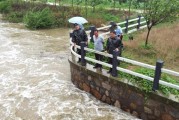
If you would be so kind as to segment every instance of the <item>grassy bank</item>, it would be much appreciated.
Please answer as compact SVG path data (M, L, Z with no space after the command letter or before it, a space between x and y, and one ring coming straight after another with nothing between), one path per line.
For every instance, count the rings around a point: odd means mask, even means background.
M146 38L147 30L139 31L135 33L133 33L134 39L132 40L128 40L128 35L124 35L123 44L124 42L124 50L122 54L122 56L134 60L153 65L155 66L157 59L160 59L164 61L164 68L170 69L179 72L179 40L178 42L179 35L177 31L179 31L179 25L178 21L174 23L169 23L161 24L157 26L151 31L151 35L149 41L150 45L147 47L144 46L145 38ZM153 83L149 81L130 75L126 73L119 72L119 77L126 78L131 82L138 85L142 89L146 91L147 92L151 92ZM147 69L129 64L122 62L121 61L120 67L128 69L134 71L138 73L141 73L148 76L153 77L155 72L154 70ZM179 96L179 90L174 89L161 85L160 88L160 92L164 93L162 94L168 95L171 93L175 95ZM171 76L167 74L162 74L162 75L161 79L168 82L178 85L179 85L179 78L177 77ZM92 58L94 58L94 54L90 53L86 54ZM93 49L93 45L92 43L88 46ZM107 62L107 58L103 58L105 59L103 60ZM108 69L110 68L104 67L104 69Z
M94 7L99 8L101 7L109 9L128 9L129 7L129 3L130 5L129 1L119 1L103 0L95 0L97 1L93 0L89 1L81 0L82 1L78 0L73 0L75 1L69 0L61 0L60 2L58 1L57 0L56 4L64 4L73 5L71 4L75 5L84 6L86 5L90 7ZM136 1L132 1L131 5L131 9L143 9L144 7L144 2L140 1L141 2ZM48 0L48 2L51 2L55 4L55 0Z
M85 24L85 28L89 28L89 26L94 25L97 27L101 26L101 24L108 24L110 20L111 21L119 22L124 20L128 13L124 11L118 10L107 10L102 7L97 8L94 12L92 8L89 8L85 9L84 7L76 6L65 6L62 4L58 5L60 6L54 5L48 5L43 3L31 2L18 1L18 2L11 0L5 0L0 2L0 12L4 14L4 18L9 21L12 22L24 22L27 26L28 22L26 21L36 21L40 19L41 21L38 23L42 23L46 25L48 21L44 21L46 19L53 21L50 25L46 27L37 25L34 27L29 26L27 27L37 29L41 28L60 27L68 27L71 25L68 23L68 19L74 16L82 16L86 18L89 21L88 24ZM138 16L137 15L136 13L132 13L133 18L134 17ZM43 10L49 8L46 10L47 11L42 13ZM44 20L41 20L42 15L44 19Z
M169 69L179 72L179 40L178 42L179 35L177 31L179 31L179 25L178 21L174 23L167 23L161 24L155 27L151 32L150 38L149 41L150 45L146 48L145 46L144 48L145 37L146 39L147 30L141 31L135 34L134 32L133 36L134 34L134 40L132 41L124 41L125 47L125 49L123 53L123 56L129 58L142 62L147 63L153 65L156 63L157 59L160 59L164 61L164 66L162 67ZM148 75L152 77L154 76L154 71L146 69L128 65L126 68ZM179 85L179 78L165 74L162 74L162 78L161 79L174 84ZM163 93L167 95L170 93L177 95L179 95L179 91L174 89L168 88L170 87L161 86L160 89ZM139 81L139 85L144 87L143 88L147 90L151 90L151 87L152 83L147 81L143 82ZM136 82L136 80L133 81Z
M141 31L136 34L134 32L134 40L132 41L124 41L125 47L124 57L132 58L137 59L142 62L143 62L155 65L156 60L159 59L163 60L165 63L164 62L164 67L167 68L177 71L179 71L179 40L178 42L179 34L178 35L179 27L179 23L177 22L173 23L169 23L161 24L160 25L155 27L151 32L151 34L149 40L150 45L148 47L144 47L145 37L146 39L147 30Z

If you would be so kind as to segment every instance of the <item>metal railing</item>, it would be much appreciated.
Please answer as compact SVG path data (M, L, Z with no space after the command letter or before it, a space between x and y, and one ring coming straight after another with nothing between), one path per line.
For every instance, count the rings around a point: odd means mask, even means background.
M160 80L161 74L161 73L165 73L171 75L179 77L179 72L178 72L171 70L163 68L162 69L163 63L163 61L159 61L159 59L156 63L156 66L154 66L140 62L126 58L122 57L117 57L115 51L114 51L113 55L107 53L96 51L96 50L85 47L85 44L87 43L81 42L81 46L75 45L74 47L70 37L71 49L71 51L73 55L79 58L81 58L82 62L81 60L83 66L86 65L86 60L91 62L100 64L107 67L112 68L112 72L111 75L115 77L117 76L117 71L119 71L136 76L150 81L153 81L153 86L152 88L154 91L159 89L159 84L173 88L179 90L179 85L171 84L173 83L166 82L162 80ZM138 73L135 72L130 70L119 67L118 67L116 63L118 60L121 61L135 65L146 68L151 69L155 71L155 75L154 78ZM112 58L112 64L109 64L105 62L96 60L88 57L84 54L78 55L73 49L73 47L80 49L81 49L82 53L86 53L84 52L86 51L99 54L104 56L107 57ZM128 22L135 21L133 20L138 20L141 18L135 18L137 19L128 20ZM104 29L109 27L111 26L107 26L105 27L101 27ZM101 28L96 28L99 30L101 30ZM121 23L118 23L118 25L121 24ZM133 25L134 26L137 24ZM133 31L135 30L130 30ZM125 22L121 22L123 23Z
M145 17L139 16L138 17L130 20L127 19L123 22L118 23L116 24L120 26L124 25L125 27L120 28L124 31L125 31L125 34L131 33L136 31L139 30L143 29L147 27L146 22L144 18ZM91 40L94 33L94 31L95 29L99 30L103 30L108 29L112 26L110 25L107 26L102 27L98 28L94 28L96 27L95 26L91 26L90 29L90 30L86 31L87 34L91 34L90 35ZM110 33L109 31L107 32L100 34L104 36L109 34Z
M158 86L159 83L166 86L176 89L178 89L179 91L179 86L171 83L166 82L162 80L160 80L160 75L162 74L157 75L156 73L155 76L156 77L158 77L158 79L154 80L154 78L138 73L132 71L127 69L122 68L117 66L113 66L113 63L112 65L105 62L100 61L90 58L86 56L82 56L78 55L75 51L72 50L73 46L72 44L71 49L72 54L76 56L77 57L82 59L83 57L86 60L96 63L100 64L107 67L112 68L112 73L111 75L115 77L116 77L116 76L115 72L116 73L115 69L122 72L136 76L147 80L155 82L156 81L155 85L154 83L153 89L153 90L157 90L158 88ZM169 74L175 76L179 76L179 72L173 71L168 69L160 68L157 70L158 66L154 66L147 64L136 61L121 57L117 57L117 61L118 60L125 62L142 67L155 70L155 72L161 71L161 72ZM92 52L95 53L108 57L113 58L114 55L109 54L102 52L97 51L89 48L84 47L84 51ZM81 49L81 47L77 45L75 45L76 48ZM156 64L164 64L159 61L157 61ZM84 65L87 63L82 63L82 65ZM157 87L154 87L155 86L157 86ZM168 71L170 72L167 72Z

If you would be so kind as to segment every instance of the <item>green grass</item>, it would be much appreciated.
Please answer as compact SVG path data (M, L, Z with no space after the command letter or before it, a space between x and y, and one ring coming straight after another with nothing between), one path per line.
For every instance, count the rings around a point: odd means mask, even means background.
M146 93L146 94L152 92L152 88L153 84L152 82L129 74L121 72L118 71L119 77L122 78L128 79L129 81L138 86L140 86L139 88L143 91L147 92ZM120 67L132 70L133 71L147 76L155 78L154 77L154 75L155 71L150 69L144 68L127 63L123 62L121 62L120 65ZM173 95L179 96L179 90L174 89L169 87L163 86L165 85L160 85L159 90L162 93L167 96L170 94L175 94ZM166 74L162 74L161 79L167 82L179 85L179 83L176 77L171 76ZM127 58L134 58L134 54L133 56L132 52L127 52L127 50L124 50L123 55L124 56ZM95 59L94 54L95 53L89 53L89 51L86 55L91 58ZM94 48L94 47L93 43L90 43L88 47L92 49ZM110 68L103 66L104 69L108 70ZM106 58L102 61L107 63L107 58ZM95 64L92 62L87 62L89 63L93 65ZM153 48L144 48L150 50ZM128 36L127 34L126 37Z
M114 3L106 0L107 1L102 1L98 0L95 7L98 8L102 7L103 8L108 8L108 9L110 8L115 9L113 8L118 9L128 9L129 6L127 2L125 3L118 4L120 3L118 2L117 1L114 7ZM73 4L76 5L85 6L85 0L80 0L82 1L78 0L74 0ZM143 3L139 3L140 5L138 6L134 4L132 4L131 9L139 9L143 8ZM60 3L61 4L72 5L72 0L62 0ZM91 2L87 2L87 6L92 7L92 3ZM53 2L54 4L55 0L48 0L48 2ZM58 3L60 2L56 2Z
M55 16L55 22L54 20L55 25L53 26L58 27L67 27L71 25L68 23L68 19L74 16L81 16L85 17L88 21L87 25L86 23L84 27L89 28L89 26L94 25L97 27L100 27L102 23L103 24L109 24L110 21L119 22L124 20L124 14L126 14L122 11L117 11L107 10L103 8L105 7L97 7L95 11L94 12L92 8L87 8L87 11L86 11L85 7L75 6L74 6L72 10L72 6L63 6L63 1L61 5L60 3L60 6L48 6L50 8ZM11 22L22 22L23 18L29 11L36 10L36 11L43 10L48 5L42 4L44 3L35 2L25 3L24 1L20 1L17 3L13 1L14 2L1 2L0 7L0 12L5 13L7 18L5 18ZM132 15L136 17L136 14L134 14Z

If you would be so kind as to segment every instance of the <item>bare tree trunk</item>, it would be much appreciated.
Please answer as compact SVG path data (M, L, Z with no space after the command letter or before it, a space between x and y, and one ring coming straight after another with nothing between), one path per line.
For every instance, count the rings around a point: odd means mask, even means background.
M74 13L74 1L72 0L72 9Z
M114 10L116 6L116 1L115 0L113 1L114 3Z
M87 0L85 0L85 10L86 14L85 12L87 18Z
M130 18L130 13L132 0L130 0L129 3L129 20Z
M121 5L121 0L119 0L119 4Z
M59 5L57 6L60 6L61 0L59 0Z
M55 1L55 8L56 6L56 0Z
M145 47L147 47L148 43L148 40L150 32L152 27L148 27L148 30L146 39L145 43Z

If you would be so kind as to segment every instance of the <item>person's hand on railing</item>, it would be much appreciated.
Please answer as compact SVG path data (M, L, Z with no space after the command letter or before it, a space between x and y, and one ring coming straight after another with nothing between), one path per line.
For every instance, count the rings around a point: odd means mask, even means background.
M119 51L118 47L117 49L116 47L115 51Z
M88 40L86 43L86 47L88 47Z

